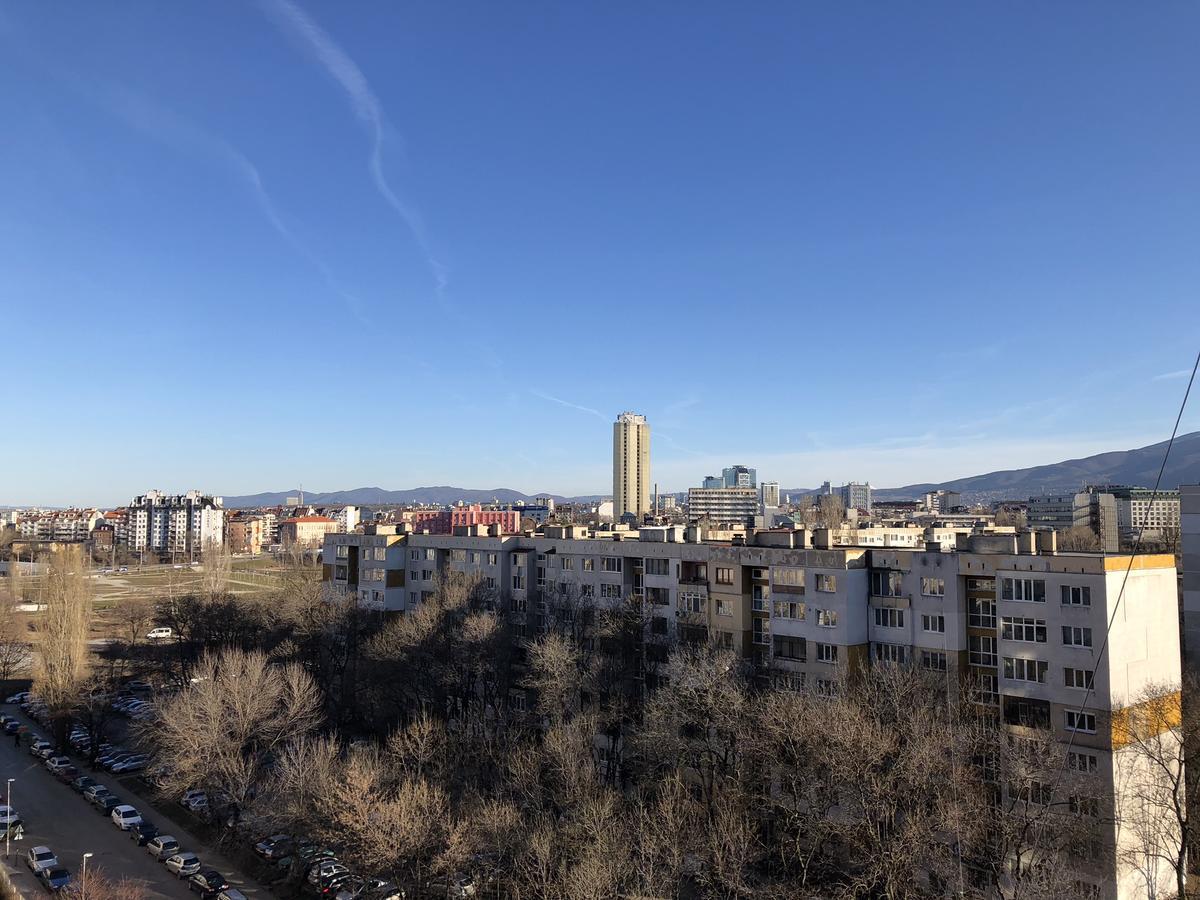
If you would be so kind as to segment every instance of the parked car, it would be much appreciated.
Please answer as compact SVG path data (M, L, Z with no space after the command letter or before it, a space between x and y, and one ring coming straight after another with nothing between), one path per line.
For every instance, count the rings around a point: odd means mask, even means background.
M31 692L23 691L9 696L5 699L5 703L10 704L18 704L32 696Z
M158 835L147 842L145 846L150 855L159 860L164 861L168 858L179 852L180 845L177 839L169 835Z
M98 794L109 793L106 786L97 782L93 781L91 785L87 786L83 791L83 795L89 802L95 799Z
M159 831L157 827L143 818L139 824L129 829L130 836L137 846L144 846L151 840L159 835Z
M52 774L56 774L58 771L71 765L71 761L69 757L61 755L55 755L46 759L45 766Z
M202 868L201 859L194 853L187 852L183 853L177 853L166 860L165 865L167 869L181 879L193 875Z
M124 774L143 770L148 759L146 754L133 754L111 767L111 771L117 774Z
M153 690L153 686L148 682L144 680L131 680L124 685L125 690L136 692L149 692ZM170 637L171 629L166 627L168 634L164 636ZM157 628L152 630L152 634L156 631L161 631L165 629Z
M79 770L75 765L71 764L63 767L54 772L55 777L64 783L69 784L75 780L80 774Z
M30 742L28 749L29 754L33 756L38 756L43 749L52 750L53 746L50 742L40 737L36 737Z
M88 788L98 784L95 779L90 776L82 775L74 779L70 784L72 789L82 794Z
M212 898L228 885L228 881L217 870L209 869L194 873L189 880L189 891L198 893L204 898Z
M125 804L121 804L112 809L111 813L111 817L115 825L122 830L128 830L141 823L142 819L141 815L135 807Z
M6 722L3 728L5 734L9 735L14 734L19 731L22 726L20 722L14 719Z
M206 794L203 790L195 789L191 789L186 791L179 801L181 806L188 808L192 802L198 798L206 798Z
M53 893L61 892L71 884L71 874L65 867L56 867L43 870L37 873L37 877L48 892Z
M277 834L268 837L257 843L254 848L255 852L265 859L273 860L283 857L293 850L293 840L288 834Z
M0 825L6 826L20 821L20 817L14 808L6 805L0 804Z
M27 852L25 861L27 866L36 874L47 868L57 867L59 863L55 854L48 846L40 845L32 848Z
M334 859L326 859L314 863L309 869L307 877L308 882L313 885L318 885L326 878L334 874L350 872L348 867Z
M113 810L122 805L122 801L110 793L99 797L93 804L99 813L106 816L110 816Z
M217 894L216 900L250 900L245 894L236 888L228 887Z
M322 879L318 884L318 895L323 897L334 898L343 886L353 881L355 876L348 872L336 872Z
M146 638L150 640L158 640L169 639L173 636L173 632L170 627L160 626L152 629L146 634Z

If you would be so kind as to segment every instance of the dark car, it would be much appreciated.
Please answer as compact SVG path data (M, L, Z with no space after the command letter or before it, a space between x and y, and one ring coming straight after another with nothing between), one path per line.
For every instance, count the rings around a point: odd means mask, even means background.
M81 793L89 787L97 783L95 779L90 776L83 775L76 778L69 784L77 793Z
M73 765L67 765L53 772L55 777L66 784L70 784L80 776L79 769Z
M355 880L355 876L347 871L342 872L336 872L321 879L318 884L318 890L319 896L333 898L341 889L344 886Z
M205 898L212 897L228 886L228 881L217 870L204 870L191 876L189 880L189 891L198 893Z
M112 810L122 805L122 801L113 795L108 794L100 796L94 804L98 812L105 816L111 816Z
M48 892L55 893L61 891L71 884L71 877L70 873L67 869L59 867L44 869L36 875Z
M265 859L272 860L278 859L291 853L293 849L293 840L288 834L277 834L268 837L257 843L254 848L255 852Z
M143 820L143 822L129 829L128 833L137 846L143 846L149 841L159 835L160 831L154 824Z
M13 719L4 724L4 734L10 735L19 731L21 727L21 723L17 720Z

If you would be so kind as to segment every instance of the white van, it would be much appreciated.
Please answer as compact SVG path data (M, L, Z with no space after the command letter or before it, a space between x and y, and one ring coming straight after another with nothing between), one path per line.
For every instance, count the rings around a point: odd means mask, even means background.
M160 626L152 629L147 633L146 638L151 640L168 639L173 636L173 632L170 627Z

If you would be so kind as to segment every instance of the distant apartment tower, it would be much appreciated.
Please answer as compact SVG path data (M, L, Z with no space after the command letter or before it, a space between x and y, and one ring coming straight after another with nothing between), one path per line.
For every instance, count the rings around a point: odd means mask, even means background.
M337 530L343 533L353 532L357 527L360 521L360 511L358 507L351 505L329 511L328 515L333 518L338 527Z
M780 504L780 487L779 482L763 482L760 487L760 496L761 502L764 507L778 507Z
M955 508L962 505L962 498L959 492L940 489L923 495L923 506L927 512L936 513L950 512Z
M180 495L167 495L157 490L135 497L127 509L127 541L131 550L161 552L198 556L209 543L224 543L224 511L222 498L206 495L194 490Z
M872 507L872 490L869 483L849 482L841 488L841 497L846 510L858 509L870 514Z
M756 489L750 487L738 488L693 488L688 490L688 518L692 521L706 519L712 522L753 524L759 508L759 497Z
M613 485L614 517L619 521L625 514L631 514L639 519L650 511L650 429L645 416L626 411L620 414L614 424L613 437Z
M705 489L719 489L725 486L723 477L710 475L704 477L702 480L702 487Z

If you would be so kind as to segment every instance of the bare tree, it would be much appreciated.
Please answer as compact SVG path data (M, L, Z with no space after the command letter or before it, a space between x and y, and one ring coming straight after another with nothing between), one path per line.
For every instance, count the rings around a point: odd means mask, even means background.
M1122 747L1117 756L1117 820L1125 838L1120 858L1143 877L1148 898L1164 896L1161 883L1164 868L1175 885L1175 897L1185 896L1189 844L1192 839L1187 799L1200 788L1200 774L1185 766L1185 740L1196 734L1196 712L1188 709L1185 717L1178 684L1148 684L1125 708L1113 714Z
M194 787L205 788L215 796L227 796L234 819L250 807L254 798L268 799L260 792L268 777L274 755L290 741L305 737L321 724L321 696L310 676L298 664L271 665L263 653L229 649L204 656L195 668L191 684L176 695L146 729L147 742L171 763L167 787L179 791Z
M6 695L9 687L8 683L18 671L28 668L31 660L28 623L25 616L17 610L15 604L5 601L0 601L0 683Z
M60 743L65 734L66 718L77 700L87 672L88 647L87 643L92 612L91 585L86 576L86 559L81 547L70 545L52 553L44 582L45 611L37 622L38 643L34 671L34 689L46 703L55 720Z
M227 594L232 565L232 556L227 545L220 541L209 540L202 550L202 567L200 583L201 594L210 599L219 599Z
M1027 514L1023 509L1011 507L1002 507L996 512L995 519L995 525L1003 527L1012 527L1019 531L1025 528L1027 523Z
M1085 525L1077 525L1059 533L1057 539L1057 546L1059 550L1081 552L1098 552L1101 548L1099 538L1091 528Z

